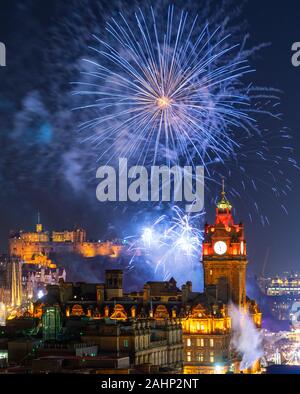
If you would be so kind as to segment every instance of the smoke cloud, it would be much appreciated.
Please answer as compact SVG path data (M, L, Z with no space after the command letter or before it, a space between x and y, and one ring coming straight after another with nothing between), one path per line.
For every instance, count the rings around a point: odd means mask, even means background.
M91 258L86 258L74 253L61 253L59 254L53 254L52 257L59 267L65 268L66 272L66 280L70 282L103 283L105 280L105 270L112 269L119 269L123 270L123 286L125 291L138 291L142 290L145 283L157 279L157 277L153 266L149 265L141 255L135 266L130 265L131 256L123 255L116 259L113 259L107 256L98 256Z
M235 350L241 354L242 358L240 369L243 370L252 367L255 361L259 359L263 355L262 342L262 337L260 333L257 329L251 317L248 312L244 312L239 309L235 305L231 304L229 307L229 314L232 320L233 338L232 336L231 344Z

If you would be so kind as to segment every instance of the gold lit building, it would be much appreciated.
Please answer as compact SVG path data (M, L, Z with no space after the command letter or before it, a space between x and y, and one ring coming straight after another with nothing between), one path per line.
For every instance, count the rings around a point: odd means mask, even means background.
M229 315L228 307L231 302L239 307L242 313L249 313L252 317L254 323L259 329L261 325L261 314L255 301L249 300L246 296L246 270L247 264L246 243L244 235L244 227L242 223L235 224L232 214L232 206L226 197L223 184L221 199L217 204L215 223L205 225L204 239L202 251L202 262L204 274L204 294L207 302L211 297L209 304L213 306L211 311L205 307L205 302L193 308L189 317L183 324L185 353L185 373L216 373L232 371L236 373L239 369L239 362L230 346L232 333L231 326L231 319ZM252 372L260 367L257 363Z
M0 301L4 304L9 307L17 307L21 306L23 298L22 283L22 263L20 259L16 257L7 257L5 260L5 270L2 270L0 278L1 279L0 286Z
M232 206L225 196L224 186L216 209L216 218L214 224L206 224L202 253L202 261L204 273L204 293L194 292L190 280L179 289L174 278L167 281L147 282L141 291L123 293L123 274L121 270L106 270L105 283L92 284L84 283L69 283L61 280L58 285L47 286L48 294L34 305L33 316L41 319L45 307L54 305L60 310L63 324L67 326L74 320L97 322L115 321L124 324L130 323L132 328L122 328L132 333L127 337L124 333L119 337L120 328L115 328L118 338L123 341L123 346L130 346L132 350L131 361L137 365L154 363L161 366L180 365L182 344L183 348L182 366L185 373L207 374L233 372L239 372L240 356L231 346L232 333L232 323L229 311L230 303L234 304L240 312L249 314L258 329L261 325L261 314L255 301L250 300L246 295L246 270L247 264L246 243L243 224L235 224L232 214ZM162 353L156 355L146 346L134 345L137 327L147 336L149 324L162 324L168 321L166 330L176 330L175 339L163 343ZM97 343L101 347L105 346L107 340L118 345L113 334L109 334L111 327L107 326L103 332L97 330L92 333L87 329L82 336L87 341ZM259 360L249 370L244 372L255 372L259 370ZM179 324L182 330L182 335L178 330ZM181 345L178 341L178 334L181 339ZM150 341L144 338L145 344Z
M54 231L50 233L44 230L39 218L35 231L29 232L20 231L10 236L9 241L9 251L10 255L21 258L25 263L38 265L50 268L56 268L55 264L51 261L50 255L54 253L75 253L87 258L91 258L97 256L109 256L113 258L119 257L122 250L122 245L110 241L100 242L91 242L86 239L86 231L83 229L79 229L60 231Z

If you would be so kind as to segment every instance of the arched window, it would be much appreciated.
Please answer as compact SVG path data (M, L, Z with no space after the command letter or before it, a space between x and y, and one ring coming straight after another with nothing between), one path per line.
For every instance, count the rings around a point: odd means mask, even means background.
M78 304L75 304L72 308L72 310L71 314L74 316L83 316L84 314L84 312L82 306Z
M154 314L154 318L156 319L160 319L169 318L169 314L167 309L166 306L162 305L158 305L156 309Z

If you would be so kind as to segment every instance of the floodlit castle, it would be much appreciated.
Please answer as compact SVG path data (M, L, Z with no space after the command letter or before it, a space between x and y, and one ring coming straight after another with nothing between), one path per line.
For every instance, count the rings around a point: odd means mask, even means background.
M35 231L29 232L20 231L11 235L9 239L9 252L11 256L16 256L20 258L26 263L39 265L51 268L56 268L52 262L50 256L54 253L76 253L84 257L89 258L97 256L108 256L115 258L119 256L122 249L122 245L109 241L102 242L88 241L86 237L86 230L78 228L73 230L55 231L50 232L44 230L38 214L38 222Z

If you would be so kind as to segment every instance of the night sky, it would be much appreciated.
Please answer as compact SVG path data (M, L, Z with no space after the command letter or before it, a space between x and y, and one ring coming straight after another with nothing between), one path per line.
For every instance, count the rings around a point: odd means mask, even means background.
M88 32L97 34L103 26L105 13L126 7L129 2L73 1L26 1L0 0L0 42L5 43L7 50L7 67L0 67L0 250L6 252L8 231L21 228L29 229L35 225L38 209L46 229L68 228L77 225L85 227L91 237L96 239L133 233L140 224L139 218L143 216L139 206L133 217L125 207L100 204L95 197L94 167L88 165L96 161L93 152L87 152L76 135L76 120L70 110L69 95L69 82L75 79L80 60L85 54L82 49L90 39ZM244 7L240 18L247 21L252 46L263 42L272 44L261 50L251 61L256 70L254 78L258 85L277 87L281 92L283 123L290 131L295 159L300 163L300 68L293 67L291 60L291 45L300 40L300 1L250 0ZM247 204L230 198L237 210L237 219L245 222L249 256L252 270L259 273L268 247L270 254L266 272L274 273L290 270L300 270L299 261L300 250L299 231L300 172L292 166L283 166L284 175L292 182L292 191L278 202L267 190L259 190L257 199L261 210L269 217L270 225L263 226L260 220L254 216L252 222L248 218ZM208 221L213 220L214 208L207 200ZM195 0L199 9L205 1ZM280 207L282 203L286 207L288 215Z

